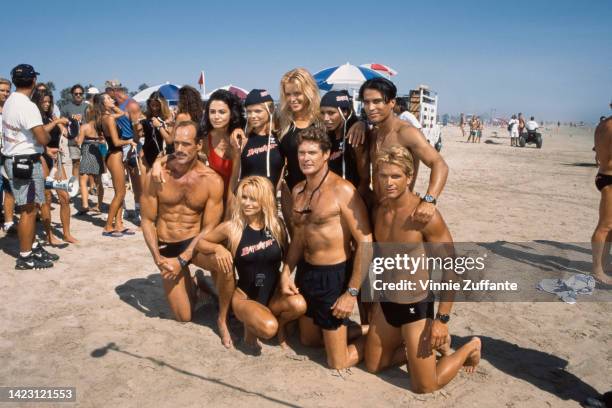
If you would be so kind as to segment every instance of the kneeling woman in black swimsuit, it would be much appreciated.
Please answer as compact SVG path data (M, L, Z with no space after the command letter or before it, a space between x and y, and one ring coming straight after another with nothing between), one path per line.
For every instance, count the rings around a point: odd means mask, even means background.
M237 188L230 220L221 224L205 236L198 244L198 250L204 253L215 254L220 269L227 273L233 273L234 265L238 274L238 280L232 300L232 308L237 318L244 323L246 344L260 350L258 338L269 339L277 335L281 346L285 346L285 325L290 321L298 318L305 313L306 305L304 298L300 295L289 296L281 294L278 285L281 263L286 255L287 239L284 225L278 216L273 186L267 178L259 176L253 176L242 179Z

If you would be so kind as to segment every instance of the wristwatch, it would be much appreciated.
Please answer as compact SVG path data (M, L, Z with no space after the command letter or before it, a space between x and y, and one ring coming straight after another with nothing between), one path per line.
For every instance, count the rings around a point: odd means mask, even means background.
M355 288L348 287L347 291L350 295L354 297L358 296L359 292L359 289Z
M181 258L180 255L176 257L182 269L186 268L190 263L190 261L187 261Z
M450 318L450 315L446 314L442 314L438 313L436 315L436 320L439 320L440 322L445 324L449 322Z
M436 205L437 201L436 198L429 194L426 194L423 198L422 200L425 202L430 203Z

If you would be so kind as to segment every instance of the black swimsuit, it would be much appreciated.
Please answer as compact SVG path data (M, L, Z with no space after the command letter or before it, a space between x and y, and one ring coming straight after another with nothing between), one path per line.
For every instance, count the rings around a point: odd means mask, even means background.
M595 184L598 190L602 192L603 188L611 184L612 184L612 175L609 175L598 173L595 179Z
M111 137L104 132L102 127L102 132L107 143L108 147L108 152L105 158L105 160L109 158L111 154L111 153L118 152L122 152L122 147L120 146L115 146ZM116 127L119 139L122 139L122 133L121 129L117 123Z
M290 190L301 181L305 180L305 177L300 169L297 155L298 147L298 136L299 132L305 129L297 128L294 124L290 129L281 139L280 144L280 148L284 156L287 160L287 165L285 175L285 180Z
M347 140L339 139L336 138L335 131L328 134L332 145L330 153L329 164L330 170L347 180L356 188L358 188L360 179L357 168L356 154L352 146ZM343 152L343 145L345 145L344 155ZM344 170L343 167L343 160L344 162Z
M60 141L61 137L61 131L59 127L60 126L56 126L48 132L50 136L50 141L46 146L50 148L55 148L55 149L59 148ZM54 159L45 152L41 157L46 161L49 171L53 168L54 163ZM48 117L43 118L43 123L46 125L52 122L52 118Z
M237 286L247 295L249 299L254 300L264 305L268 304L276 288L279 276L282 257L282 252L280 247L272 235L266 230L255 230L247 225L244 230L235 255L235 265L238 272L238 279Z
M251 133L248 138L241 155L241 179L246 177L255 175L266 177L271 181L275 189L281 176L281 171L284 164L284 158L274 135L270 135L269 170L269 175L267 166L268 154L268 136L263 136Z

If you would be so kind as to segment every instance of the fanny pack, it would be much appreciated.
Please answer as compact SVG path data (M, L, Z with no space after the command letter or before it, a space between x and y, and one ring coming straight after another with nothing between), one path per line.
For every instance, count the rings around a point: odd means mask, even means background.
M13 156L12 158L13 162L12 166L13 178L18 179L31 179L33 171L34 162L39 160L42 154L33 154L31 155L27 155Z

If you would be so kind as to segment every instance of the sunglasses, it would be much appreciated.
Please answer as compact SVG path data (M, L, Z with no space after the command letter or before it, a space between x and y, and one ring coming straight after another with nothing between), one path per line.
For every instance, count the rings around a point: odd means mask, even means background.
M82 96L85 94L83 93L73 93L73 96Z

